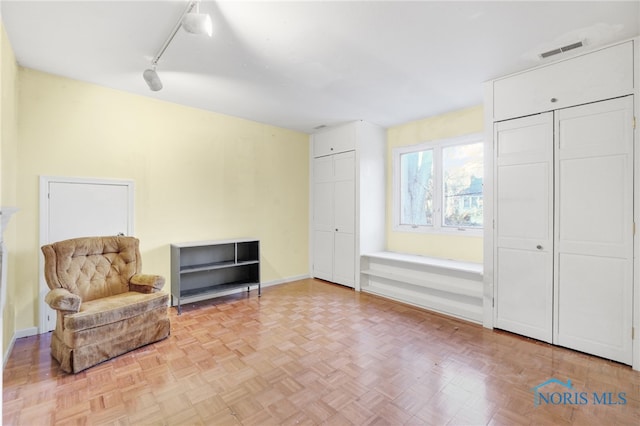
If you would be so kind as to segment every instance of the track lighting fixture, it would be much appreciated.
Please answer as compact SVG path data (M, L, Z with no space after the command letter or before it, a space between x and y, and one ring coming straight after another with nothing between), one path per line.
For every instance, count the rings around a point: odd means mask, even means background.
M165 42L158 52L151 61L151 68L147 69L143 72L143 77L151 91L160 91L163 87L162 83L156 71L156 67L158 62L181 27L186 31L193 34L212 36L213 27L211 17L207 14L199 13L199 6L200 0L189 1L183 13Z
M199 2L196 2L195 7L195 12L192 7L191 11L185 14L182 19L182 27L188 32L194 34L212 36L213 27L211 17L207 14L199 13Z
M155 65L150 69L146 69L143 73L143 77L145 81L149 86L150 90L154 91L158 91L162 89L162 83L155 69Z

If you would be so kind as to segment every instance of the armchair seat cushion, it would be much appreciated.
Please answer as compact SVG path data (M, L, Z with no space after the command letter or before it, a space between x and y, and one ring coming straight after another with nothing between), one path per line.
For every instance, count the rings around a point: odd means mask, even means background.
M150 310L160 307L166 308L168 303L168 295L165 293L152 293L146 294L135 292L128 292L117 295L106 297L89 301L82 304L78 313L71 314L64 316L64 329L71 332L80 331L130 319Z
M62 335L62 340L66 346L72 350L77 354L78 350L88 346L95 347L101 347L102 351L111 346L119 344L118 342L125 340L137 340L138 333L143 337L139 342L135 342L135 347L142 346L147 337L151 337L157 330L153 325L162 323L167 317L167 306L160 306L124 320L113 322L82 330L72 331L65 329Z

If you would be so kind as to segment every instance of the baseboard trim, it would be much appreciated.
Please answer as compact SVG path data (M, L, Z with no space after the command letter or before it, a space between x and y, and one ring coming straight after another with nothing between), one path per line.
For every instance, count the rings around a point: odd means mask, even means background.
M13 349L16 340L20 338L28 337L38 335L38 327L29 327L29 328L18 330L14 333L10 341L6 351L3 355L3 365L2 367L4 371L7 361Z
M36 327L28 327L30 328L19 330L17 330L14 335L15 340L16 339L38 335L38 328Z
M261 287L267 287L279 285L288 283L301 280L310 278L310 275L306 274L307 275L302 275L289 277L281 279L268 281L266 282L261 283Z

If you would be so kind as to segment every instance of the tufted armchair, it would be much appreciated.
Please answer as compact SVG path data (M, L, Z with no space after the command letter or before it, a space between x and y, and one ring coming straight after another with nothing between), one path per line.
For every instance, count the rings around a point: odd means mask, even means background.
M76 373L106 360L167 337L170 331L170 324L167 311L168 295L160 291L165 281L162 276L141 274L141 262L139 248L139 240L133 237L112 236L76 238L43 246L45 278L50 289L44 300L57 312L57 322L51 338L51 353L64 371Z

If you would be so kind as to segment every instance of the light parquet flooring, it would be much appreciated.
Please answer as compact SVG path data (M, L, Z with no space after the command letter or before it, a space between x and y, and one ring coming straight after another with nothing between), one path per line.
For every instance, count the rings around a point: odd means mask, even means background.
M432 313L328 283L312 279L266 288L259 299L255 291L188 305L180 316L171 308L171 336L165 340L136 350L72 376L61 372L49 352L50 334L18 339L4 369L3 398L3 425L28 425L107 424L120 425L410 425L623 424L640 425L640 374L622 365ZM552 383L546 390L569 403L535 405L532 388L552 378L571 381L572 391ZM599 404L592 402L592 394L611 393L606 401L626 404ZM584 392L587 403L577 395Z

